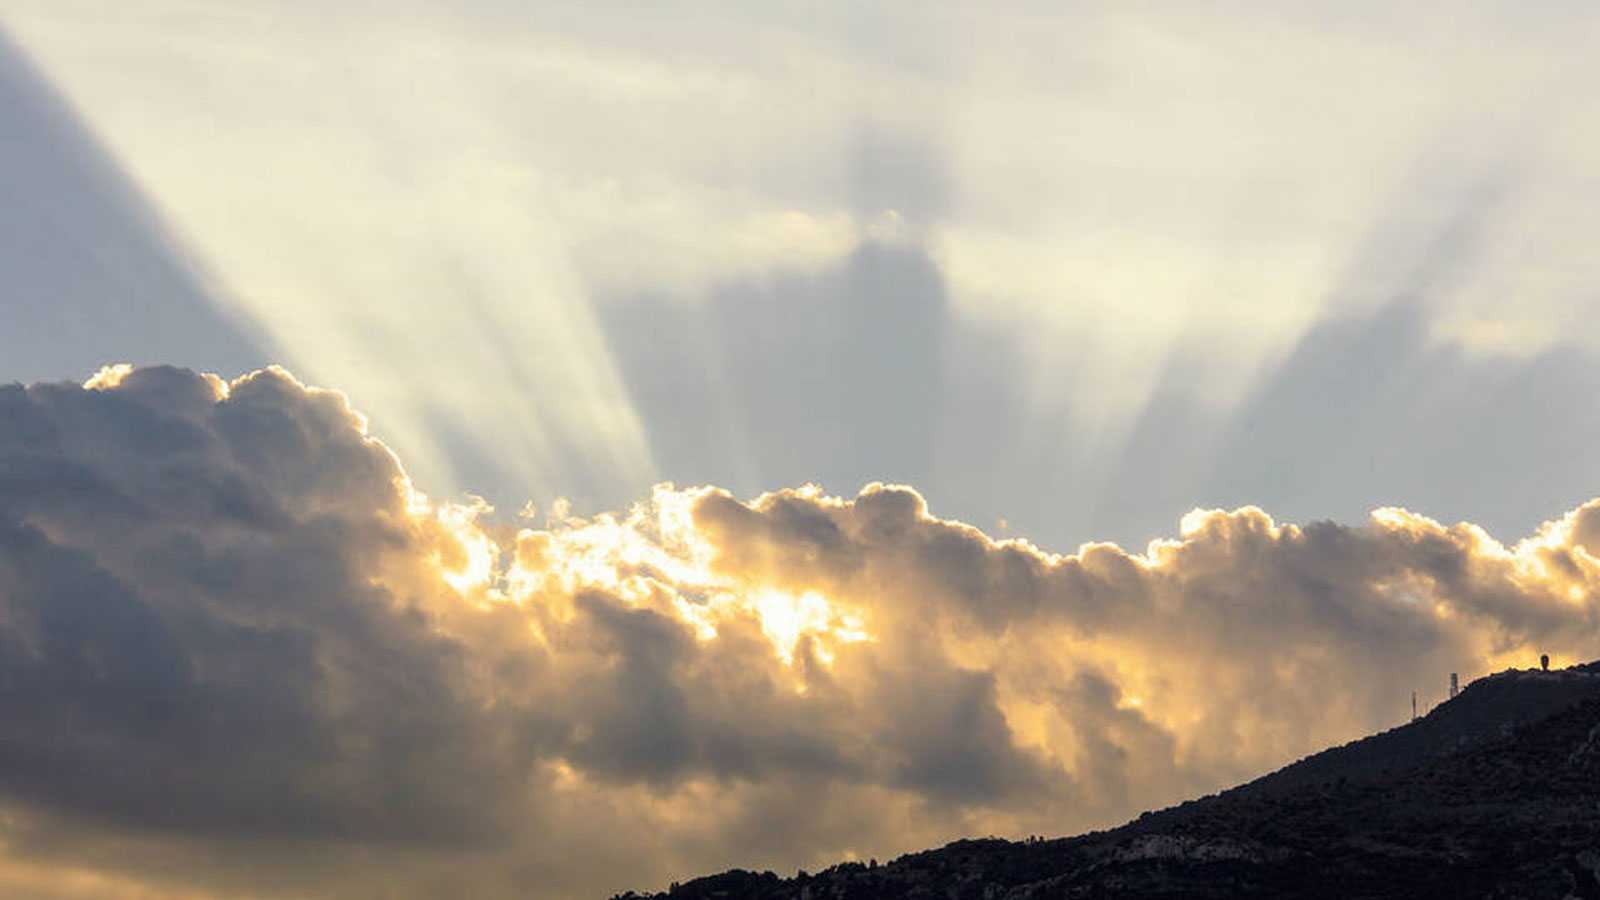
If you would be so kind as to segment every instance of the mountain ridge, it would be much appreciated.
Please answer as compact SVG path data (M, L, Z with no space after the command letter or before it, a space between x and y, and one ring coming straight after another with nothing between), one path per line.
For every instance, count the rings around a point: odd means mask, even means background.
M1600 900L1600 662L1555 671L1509 670L1479 679L1423 718L1310 756L1231 790L1149 813L1117 828L1047 841L964 840L898 858L880 866L850 862L791 878L739 870L698 878L653 895L616 894L657 900L1040 900L1107 897L1540 897Z

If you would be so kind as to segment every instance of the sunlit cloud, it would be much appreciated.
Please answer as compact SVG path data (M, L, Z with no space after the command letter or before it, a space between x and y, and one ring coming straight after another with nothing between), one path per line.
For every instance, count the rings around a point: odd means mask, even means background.
M448 884L484 895L592 896L729 865L789 868L850 856L883 856L971 833L1059 833L1105 824L1251 777L1318 748L1403 721L1412 689L1436 703L1451 671L1469 678L1549 653L1557 666L1586 658L1600 607L1600 500L1580 506L1517 543L1389 507L1359 525L1279 523L1259 508L1191 511L1177 536L1134 551L1093 543L1065 556L936 516L914 488L871 483L851 498L806 485L742 500L720 489L661 486L625 511L579 517L559 504L543 516L505 517L480 500L428 499L341 393L307 387L279 368L228 381L179 369L110 367L87 381L0 388L0 640L8 718L0 733L0 833L18 885L40 872L117 892L370 894L376 865L395 896L428 896Z
M1596 83L1596 17L1583 6L1472 2L1450 12L1371 3L1006 9L955 4L700 5L689 11L615 3L0 0L0 20L159 215L135 216L196 280L168 317L195 317L207 291L229 321L255 323L288 364L235 378L115 364L84 380L0 388L0 893L58 896L598 896L734 865L783 870L888 855L974 834L1067 834L1230 785L1317 749L1404 721L1412 692L1442 700L1448 675L1589 658L1600 606L1600 499L1586 503L1600 418L1584 406L1600 349L1591 327L1600 135L1580 85ZM50 284L7 286L0 302L55 303ZM86 182L68 166L49 185Z

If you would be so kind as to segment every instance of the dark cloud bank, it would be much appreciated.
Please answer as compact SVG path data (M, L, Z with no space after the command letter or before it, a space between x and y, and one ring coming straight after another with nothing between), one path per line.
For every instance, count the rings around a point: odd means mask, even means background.
M173 367L105 372L90 383L0 387L0 887L47 896L282 895L594 896L733 864L790 868L850 854L881 856L970 833L1063 833L1118 819L1258 773L1320 746L1401 721L1414 686L1438 694L1449 671L1471 675L1550 651L1559 661L1594 657L1600 505L1586 505L1510 549L1478 530L1387 509L1361 525L1279 525L1255 508L1187 515L1182 538L1136 555L1102 544L1063 558L932 516L912 489L873 485L851 500L799 488L743 502L720 490L663 488L625 514L523 527L469 507L426 502L340 394L306 388L278 369L231 382Z

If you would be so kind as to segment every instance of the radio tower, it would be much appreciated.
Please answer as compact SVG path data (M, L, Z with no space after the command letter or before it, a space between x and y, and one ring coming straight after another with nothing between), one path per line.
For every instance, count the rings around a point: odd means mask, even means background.
M1454 699L1459 693L1458 673L1451 672L1449 682L1449 695L1450 699Z
M1417 692L1414 690L1412 694L1411 702L1412 710L1412 721L1416 721L1418 719L1417 710Z

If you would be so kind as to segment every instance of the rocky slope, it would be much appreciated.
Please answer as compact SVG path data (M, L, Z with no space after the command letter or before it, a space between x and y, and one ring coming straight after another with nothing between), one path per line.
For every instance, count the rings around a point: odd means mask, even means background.
M1142 817L1118 829L1066 839L1017 843L998 840L963 841L873 867L850 862L791 879L737 870L689 882L655 898L678 900L856 900L862 898L965 900L1052 900L1056 898L1259 897L1341 898L1362 897L1600 898L1600 663L1556 672L1512 671L1482 679L1420 721L1321 753L1234 790Z

